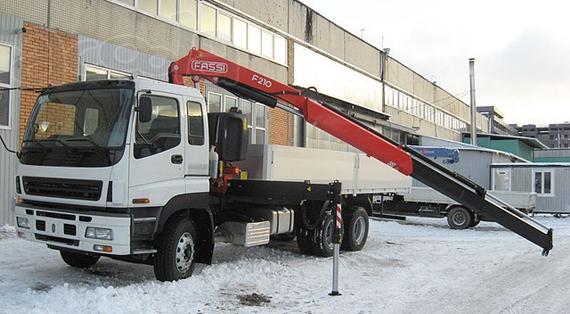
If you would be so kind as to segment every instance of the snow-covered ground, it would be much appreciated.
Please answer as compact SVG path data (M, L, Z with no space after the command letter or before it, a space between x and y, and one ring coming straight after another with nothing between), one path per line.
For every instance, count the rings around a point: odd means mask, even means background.
M449 230L443 220L414 218L404 222L372 221L368 243L362 252L341 253L340 297L330 297L331 259L306 257L299 254L293 242L272 243L269 247L244 248L227 245L217 245L214 265L201 268L189 279L173 283L163 283L153 280L152 267L103 259L91 269L79 270L66 266L60 259L57 251L48 250L44 246L14 238L13 228L0 227L0 312L13 313L219 313L277 312L282 313L518 313L568 313L570 309L570 220L542 217L542 221L555 229L555 246L549 257L541 257L539 248L493 223L483 223L473 230ZM242 305L243 297L253 293L266 296L270 302L254 306Z

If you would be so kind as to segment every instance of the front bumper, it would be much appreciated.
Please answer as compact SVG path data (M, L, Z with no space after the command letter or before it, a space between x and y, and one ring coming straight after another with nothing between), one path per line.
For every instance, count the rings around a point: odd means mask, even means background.
M102 254L117 255L131 255L130 239L131 229L131 218L129 214L112 214L106 215L100 214L57 211L50 209L42 209L23 205L25 206L15 206L15 213L16 217L24 217L28 219L30 228L28 229L19 227L16 222L16 228L18 236L27 240L46 244L52 247ZM109 228L113 230L113 240L105 240L86 238L85 233L87 227L94 227ZM102 252L94 249L95 245L112 246L112 252Z

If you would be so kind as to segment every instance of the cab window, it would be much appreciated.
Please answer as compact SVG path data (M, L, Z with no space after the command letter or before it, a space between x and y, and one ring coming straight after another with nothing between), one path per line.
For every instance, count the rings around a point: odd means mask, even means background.
M204 137L204 127L203 114L202 107L200 103L188 101L187 103L188 121L188 141L190 145L203 145L205 140Z
M151 95L144 95L140 98L148 97L151 98L152 106L152 116L149 122L142 122L137 120L136 126L135 159L144 158L173 148L179 145L181 140L179 112L179 106L176 99L167 97Z

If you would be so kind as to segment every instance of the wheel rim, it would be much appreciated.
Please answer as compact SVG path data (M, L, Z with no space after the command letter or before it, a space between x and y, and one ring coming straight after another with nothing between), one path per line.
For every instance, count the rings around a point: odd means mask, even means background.
M465 223L467 219L466 215L462 212L457 212L453 215L452 220L454 223L455 224L459 226L465 224Z
M194 243L193 238L191 234L185 231L180 237L177 244L176 253L176 267L180 273L184 273L188 271L192 265L194 252Z
M353 238L356 244L359 245L363 240L365 236L366 230L366 223L364 217L360 216L354 220L353 234Z

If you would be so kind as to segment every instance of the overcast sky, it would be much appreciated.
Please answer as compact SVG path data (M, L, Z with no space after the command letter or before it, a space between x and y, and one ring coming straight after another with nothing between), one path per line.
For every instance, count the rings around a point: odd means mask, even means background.
M505 120L510 123L525 123L544 124L570 121L570 5L565 1L544 0L540 1L490 0L466 1L454 0L300 0L341 26L379 47L384 36L383 46L391 48L390 55L412 68L430 80L469 103L468 57L476 57L476 87L477 105L496 105L505 115Z

